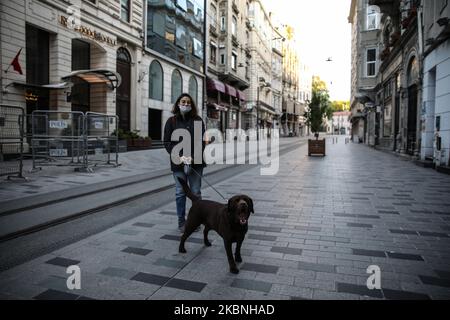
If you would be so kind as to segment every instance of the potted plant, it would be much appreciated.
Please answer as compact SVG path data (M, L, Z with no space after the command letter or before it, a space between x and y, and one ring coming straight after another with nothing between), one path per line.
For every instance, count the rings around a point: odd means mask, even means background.
M325 157L325 139L319 140L319 132L322 126L323 119L326 117L329 119L331 119L333 111L330 104L328 91L325 83L318 78L313 78L312 94L312 98L309 104L309 110L305 113L306 121L307 125L311 127L311 129L315 136L315 140L311 139L308 140L308 155L310 156L313 154L319 154Z

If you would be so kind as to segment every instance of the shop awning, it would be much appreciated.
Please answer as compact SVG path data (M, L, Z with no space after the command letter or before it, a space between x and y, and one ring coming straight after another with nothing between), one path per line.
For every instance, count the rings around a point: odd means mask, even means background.
M69 88L74 85L73 84L69 82L58 83L54 84L41 85L33 84L22 82L12 82L10 85L26 88L37 89L65 89Z
M233 97L237 97L237 90L233 87L227 84L225 84L226 92L229 95Z
M93 69L89 70L80 70L74 71L61 79L65 81L71 81L75 76L89 83L93 84L106 83L110 89L115 89L120 86L121 82L121 78L120 74L114 71L103 69Z
M208 78L207 81L207 90L214 91L218 91L224 93L226 93L225 86L225 84L219 81L214 79Z
M237 90L237 97L241 100L246 101L245 94L245 93L239 90Z

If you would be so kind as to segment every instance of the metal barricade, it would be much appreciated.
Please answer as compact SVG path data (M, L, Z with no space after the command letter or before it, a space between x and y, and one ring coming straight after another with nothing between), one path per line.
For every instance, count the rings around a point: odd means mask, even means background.
M14 177L24 178L23 175L23 160L24 118L25 120L23 108L17 106L3 105L0 105L0 176L8 176L8 179Z
M85 130L84 134L85 144L85 160L88 167L103 165L108 165L119 166L118 159L118 124L119 120L118 116L90 112L86 112L84 119L84 126Z
M84 154L84 116L82 112L69 112L42 110L32 111L31 123L32 129L31 145L33 161L33 170L41 168L37 166L46 166L50 165L57 166L73 166L86 168L87 164Z

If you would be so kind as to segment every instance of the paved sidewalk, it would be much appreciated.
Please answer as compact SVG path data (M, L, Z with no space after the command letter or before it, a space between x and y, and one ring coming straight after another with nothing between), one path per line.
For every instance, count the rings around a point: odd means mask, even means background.
M193 234L186 245L187 254L177 253L179 236L176 230L175 202L110 229L11 269L0 274L0 298L5 299L172 299L326 299L450 299L450 177L361 145L351 144L345 145L342 141L336 145L327 142L327 157L307 157L306 145L281 157L279 173L275 176L260 176L258 167L216 185L219 190L229 195L242 191L253 198L256 212L249 222L249 231L242 247L243 262L238 275L229 274L222 240L213 232L209 233L213 247L204 248L201 233ZM78 265L81 269L81 290L68 290L66 284L68 265ZM366 283L368 276L366 270L369 265L378 265L381 270L381 290L367 290ZM205 197L219 201L219 197L209 188L203 190Z

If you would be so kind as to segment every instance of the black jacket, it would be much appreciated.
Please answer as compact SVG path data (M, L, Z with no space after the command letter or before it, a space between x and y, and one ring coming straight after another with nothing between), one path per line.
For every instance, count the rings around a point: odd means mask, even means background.
M193 164L193 168L196 169L201 168L206 166L203 157L203 152L205 148L205 141L204 143L203 138L205 131L205 126L201 117L198 116L194 118L190 117L184 118L180 115L174 115L168 119L165 125L164 131L164 135L163 140L165 149L170 155L174 146L181 142L182 138L178 141L171 141L172 133L177 129L185 129L189 131L191 138L191 154L190 156L194 159ZM194 141L194 122L198 122L196 121L200 121L202 125L202 132L201 141ZM202 164L195 164L198 160L194 158L195 155L194 151L194 147L201 148L202 160L201 158ZM178 165L174 164L171 159L171 171L183 171L183 164ZM182 151L180 151L179 156L183 156Z

